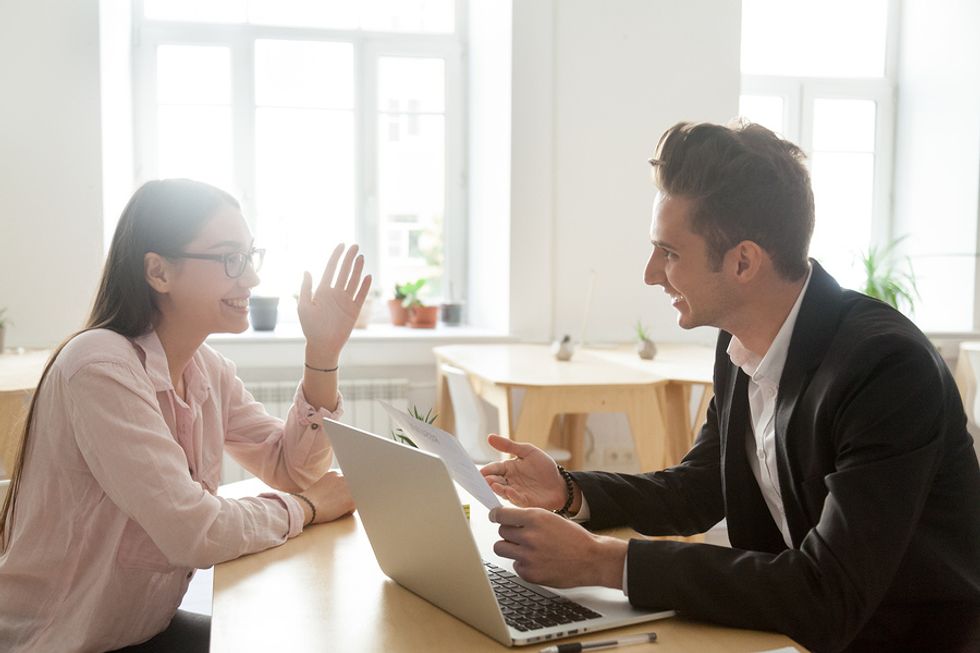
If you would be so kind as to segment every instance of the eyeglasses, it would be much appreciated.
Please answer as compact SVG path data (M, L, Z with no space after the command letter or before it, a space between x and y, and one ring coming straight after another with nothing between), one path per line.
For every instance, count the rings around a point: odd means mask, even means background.
M208 254L182 253L171 256L167 258L184 258L219 261L223 263L226 275L230 278L238 278L244 273L246 266L250 265L253 271L257 273L261 269L266 249L252 248L246 252L235 252L224 254Z

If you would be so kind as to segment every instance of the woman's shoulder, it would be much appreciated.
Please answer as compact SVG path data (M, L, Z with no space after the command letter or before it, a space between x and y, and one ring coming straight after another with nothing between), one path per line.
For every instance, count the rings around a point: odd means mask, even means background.
M91 329L79 333L66 343L53 364L69 376L86 365L97 363L114 363L128 365L134 364L139 365L138 355L131 340L125 336L107 329Z

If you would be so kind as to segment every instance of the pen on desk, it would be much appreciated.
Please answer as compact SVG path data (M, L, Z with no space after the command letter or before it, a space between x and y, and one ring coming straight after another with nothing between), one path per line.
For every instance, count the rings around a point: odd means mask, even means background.
M554 645L541 649L540 653L578 653L582 651L590 651L602 649L615 648L632 645L653 642L657 641L657 636L655 632L650 632L624 637L617 640L609 640L583 643L578 642Z

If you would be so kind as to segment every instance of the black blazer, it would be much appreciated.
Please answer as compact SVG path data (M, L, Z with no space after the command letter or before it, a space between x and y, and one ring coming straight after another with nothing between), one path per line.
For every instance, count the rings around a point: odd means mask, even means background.
M748 463L745 442L750 428L746 376L726 355L731 335L722 331L717 344L713 397L705 425L682 463L661 472L633 475L593 472L572 474L588 499L593 530L626 524L647 535L699 534L726 516L732 548L667 541L631 540L627 561L629 601L638 606L674 608L689 616L735 626L780 631L815 651L874 650L980 650L980 473L961 401L948 368L923 334L898 311L856 292L844 290L814 261L812 276L797 318L777 396L776 437L779 485L794 547L788 549L768 510Z

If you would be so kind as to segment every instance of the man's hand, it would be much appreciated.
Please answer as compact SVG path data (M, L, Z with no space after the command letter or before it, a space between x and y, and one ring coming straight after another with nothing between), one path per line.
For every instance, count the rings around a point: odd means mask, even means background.
M592 534L579 525L548 511L535 508L494 508L490 513L490 521L500 524L499 533L503 539L493 544L496 555L514 560L514 570L521 577L532 582L558 588L594 585L622 589L623 575L628 543L620 539Z
M494 492L518 506L543 508L553 510L561 508L565 503L567 495L566 483L558 471L555 461L542 450L528 443L519 443L492 433L488 438L488 442L497 450L515 456L512 459L488 464L480 470ZM581 505L581 493L576 486L574 492L574 500L570 510L574 514Z

